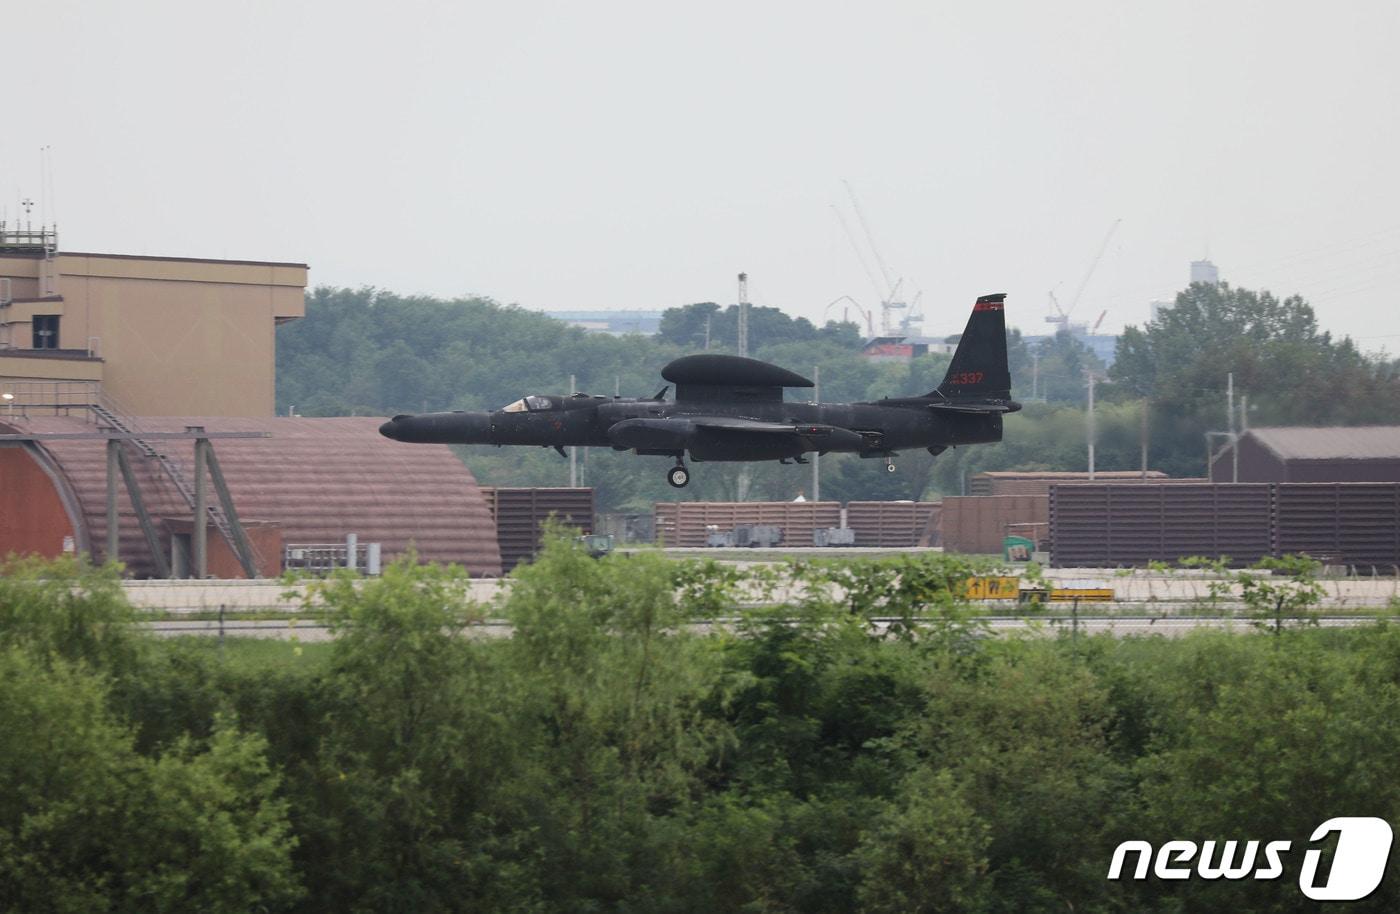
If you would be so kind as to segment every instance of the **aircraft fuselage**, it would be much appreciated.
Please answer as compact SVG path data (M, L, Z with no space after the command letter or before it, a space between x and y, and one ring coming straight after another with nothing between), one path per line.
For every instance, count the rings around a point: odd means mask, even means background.
M785 402L784 389L814 387L813 382L779 366L743 357L706 353L680 357L662 369L662 377L676 386L675 400L665 400L665 390L652 399L530 395L493 412L446 412L396 416L379 429L385 436L404 442L554 446L608 447L677 459L667 477L673 486L685 486L690 476L682 461L725 461L802 460L804 453L856 453L863 457L889 458L902 449L925 448L935 455L950 446L998 442L1002 439L1003 414L1021 408L1010 397L1002 294L979 297L941 385L924 396L842 404Z
M603 447L674 456L688 454L696 461L742 461L793 458L809 452L846 452L881 457L900 450L996 442L1002 438L1001 414L939 414L928 409L927 399L901 399L849 404L814 404L797 402L707 403L702 407L688 403L626 398L576 397L550 398L558 407L539 411L444 412L394 418L380 429L387 436L405 442L470 444ZM704 427L678 425L676 420L720 419L793 426L796 436L774 436L757 431L745 435L741 428L708 433Z

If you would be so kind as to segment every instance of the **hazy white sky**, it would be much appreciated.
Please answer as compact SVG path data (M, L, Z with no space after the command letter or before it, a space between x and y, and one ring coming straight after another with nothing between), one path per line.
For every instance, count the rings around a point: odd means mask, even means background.
M1189 261L1209 254L1231 283L1309 297L1325 328L1357 337L1365 348L1400 350L1400 12L1396 1L1131 2L670 3L294 2L0 2L6 49L6 129L0 135L0 201L12 221L21 195L41 197L40 145L51 145L55 191L43 204L69 250L309 262L312 282L444 295L476 293L538 309L653 308L734 297L734 273L749 271L752 300L819 321L833 298L878 299L831 210L852 182L890 269L922 292L928 332L957 332L976 294L1005 290L1011 322L1039 333L1050 288L1068 301L1115 218L1123 220L1074 315L1115 331L1185 284Z

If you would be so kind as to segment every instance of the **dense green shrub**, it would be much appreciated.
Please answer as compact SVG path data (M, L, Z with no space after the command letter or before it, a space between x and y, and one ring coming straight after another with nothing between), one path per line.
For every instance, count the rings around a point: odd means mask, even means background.
M1104 879L1114 846L1125 839L1307 840L1311 829L1333 815L1400 817L1400 630L1285 629L1279 636L1200 634L1179 639L991 637L958 594L973 566L942 556L792 565L778 572L670 561L657 554L593 558L559 536L494 605L473 605L461 570L396 563L378 580L334 579L315 589L339 636L325 646L160 641L143 635L112 571L69 562L8 564L0 591L0 910L690 912L1303 910L1294 853L1289 878L1268 882L1112 882ZM1397 891L1386 882L1356 910L1394 910ZM478 620L508 619L513 637L487 637ZM754 607L781 589L784 606Z

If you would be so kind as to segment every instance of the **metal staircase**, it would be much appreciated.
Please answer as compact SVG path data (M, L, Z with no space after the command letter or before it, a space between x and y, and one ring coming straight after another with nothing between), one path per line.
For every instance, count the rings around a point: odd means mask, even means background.
M89 404L91 411L100 421L125 434L133 435L132 442L142 454L157 461L193 514L195 507L195 498L193 488L178 463L157 449L148 441L140 437L133 420L116 409L106 398L99 395L100 401ZM212 522L235 556L239 555L239 547L230 522L216 499L209 500L206 506L208 520ZM249 542L255 565L261 567L262 559L253 544Z

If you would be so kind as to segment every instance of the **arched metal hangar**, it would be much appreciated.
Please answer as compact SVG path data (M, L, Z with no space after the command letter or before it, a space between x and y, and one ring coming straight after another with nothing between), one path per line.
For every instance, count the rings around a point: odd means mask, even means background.
M283 544L343 543L347 534L355 533L361 543L379 543L386 562L414 547L420 560L459 563L475 575L494 576L502 573L495 526L487 504L470 470L445 446L402 445L377 434L378 418L257 418L161 417L136 419L138 433L179 433L198 426L210 433L246 433L258 437L216 438L210 442L239 518L257 550L259 572L266 575L281 567ZM34 441L0 441L0 554L87 552L98 562L106 560L107 445L93 421L72 416L19 417L0 414L0 434L29 435ZM192 509L157 458L144 453L138 442L125 441L120 445L165 557L192 526ZM158 566L124 481L117 480L118 554L132 577L154 577ZM186 481L194 478L194 441L187 439L148 440L154 451L166 455ZM233 554L212 524L208 530L210 574L219 574Z

